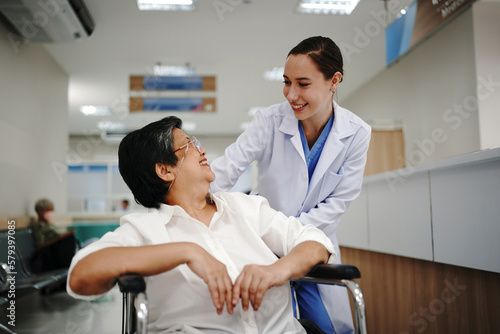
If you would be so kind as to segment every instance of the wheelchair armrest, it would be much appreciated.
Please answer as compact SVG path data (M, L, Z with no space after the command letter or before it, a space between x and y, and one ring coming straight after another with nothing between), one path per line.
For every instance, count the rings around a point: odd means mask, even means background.
M351 280L354 279L361 278L360 272L358 268L352 265L340 264L318 264L310 270L308 274L305 275L305 277L315 278L338 279L338 280L345 279Z
M138 293L145 292L146 288L146 284L143 276L138 274L124 274L117 277L117 282L122 293L127 293L129 292L137 294Z
M366 322L365 303L363 295L359 286L353 279L361 278L361 274L357 267L351 265L337 264L318 264L310 270L311 271L298 280L323 284L336 285L345 286L351 294L354 303L356 326L355 334L366 333Z

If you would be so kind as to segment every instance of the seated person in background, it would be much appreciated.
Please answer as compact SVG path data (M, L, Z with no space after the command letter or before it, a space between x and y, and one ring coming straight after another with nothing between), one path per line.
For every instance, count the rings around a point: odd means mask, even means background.
M289 280L301 278L317 263L332 263L336 256L331 242L321 231L310 225L304 227L295 217L288 217L272 209L264 197L235 193L209 193L210 183L216 178L205 158L206 152L195 138L188 137L181 129L182 121L172 116L150 124L127 135L119 146L119 163L120 173L134 195L136 201L149 209L147 213L133 213L121 217L121 226L80 251L76 254L70 268L67 290L74 298L89 299L98 298L113 287L116 277L125 273L138 273L146 276L149 311L149 333L205 333L307 333L293 316Z
M54 216L54 205L49 199L39 199L35 205L35 210L37 214L37 220L32 222L30 226L35 244L37 252L33 258L31 266L33 271L36 273L62 268L68 268L75 251L75 246L74 229L61 233L57 232L55 227L51 222Z
M125 212L129 211L130 209L129 205L129 201L127 199L123 199L121 203L122 203L122 207L121 209Z
M30 227L32 230L33 236L35 243L36 248L39 249L50 245L67 236L74 234L74 229L70 230L66 232L62 233L57 232L55 226L51 222L54 216L54 205L50 200L46 199L41 199L36 202L35 206L35 210L37 214L37 220L32 222Z
M127 199L123 199L120 203L120 206L114 211L119 212L120 212L124 213L132 211L130 209L130 205L128 200Z

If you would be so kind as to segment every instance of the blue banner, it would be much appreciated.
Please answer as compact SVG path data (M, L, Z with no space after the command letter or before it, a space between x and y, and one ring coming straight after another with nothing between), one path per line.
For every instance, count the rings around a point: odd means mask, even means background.
M160 76L144 76L144 90L202 90L203 81L202 77L182 77Z
M417 2L413 2L407 9L406 14L397 19L390 25L386 29L386 64L389 65L404 54L410 49L417 10Z
M417 0L406 8L406 12L386 28L386 64L389 65L432 34L437 31L440 27L449 22L470 6L473 0Z
M146 111L203 111L203 98L198 98L192 97L194 98L143 98L143 110Z

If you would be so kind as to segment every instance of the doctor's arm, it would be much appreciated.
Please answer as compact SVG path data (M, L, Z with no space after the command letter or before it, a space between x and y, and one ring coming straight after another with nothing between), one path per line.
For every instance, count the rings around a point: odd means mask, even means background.
M216 174L216 179L211 184L211 189L213 193L220 191L229 191L235 185L239 178L253 161L259 160L268 142L270 124L268 124L266 119L261 112L258 112L247 129L237 138L236 142L227 147L224 155L214 160L210 165L211 169Z
M109 291L115 283L115 279L121 274L130 273L136 273L145 276L157 275L172 269L181 264L187 264L192 271L204 280L208 287L218 314L222 313L222 309L225 302L227 303L228 312L232 313L231 296L232 284L225 265L220 262L198 245L188 242L179 242L156 245L131 247L112 247L101 249L82 258L71 270L68 285L73 292L80 295L97 295Z

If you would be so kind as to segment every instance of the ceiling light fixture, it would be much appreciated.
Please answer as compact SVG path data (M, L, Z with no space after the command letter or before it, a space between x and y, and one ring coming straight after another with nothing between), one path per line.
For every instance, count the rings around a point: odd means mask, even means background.
M176 66L162 65L159 63L153 67L153 74L156 76L194 76L195 74L195 68L188 65L184 66Z
M137 3L139 10L152 11L161 11L159 10L168 11L191 11L195 9L195 4L196 0L137 0Z
M79 110L86 116L106 116L111 115L111 110L106 106L82 105Z
M323 14L344 15L348 15L352 12L359 2L359 0L301 0L297 8L297 12L304 14Z

